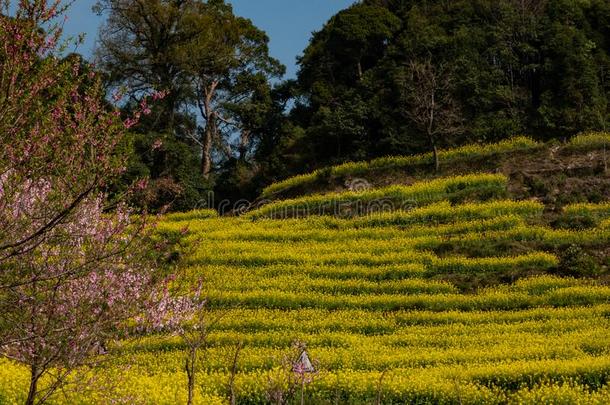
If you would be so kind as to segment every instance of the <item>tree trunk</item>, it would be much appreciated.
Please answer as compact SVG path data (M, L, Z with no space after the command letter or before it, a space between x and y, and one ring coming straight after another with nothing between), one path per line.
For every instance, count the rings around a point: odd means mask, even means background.
M32 365L31 369L30 384L29 389L28 396L25 403L27 405L34 405L36 397L38 393L38 389L37 386L40 375L36 367Z
M440 163L438 154L438 150L435 138L435 136L429 133L428 136L428 140L430 145L431 151L432 149L434 168L435 172L438 172L440 167Z
M167 122L165 125L167 131L170 132L173 137L176 133L174 126L175 126L175 107L176 103L173 96L169 95L166 104L166 108L168 109L167 114Z
M433 130L435 122L436 99L434 90L431 95L429 116L428 121L427 132L429 141L433 152L434 164L435 172L438 172L440 164L439 163L438 152L434 132Z
M213 126L213 122L208 122L205 129L204 134L204 138L202 144L202 165L201 169L203 177L208 180L211 170L211 164L212 166L211 157L212 147L213 133L214 129Z
M238 151L239 155L239 161L243 162L247 161L246 160L248 149L249 142L251 134L250 130L244 129L242 129L240 136L240 143Z
M195 378L195 373L197 349L193 347L190 350L190 351L186 360L186 365L185 367L187 375L188 381L188 396L187 405L193 405L194 396Z
M216 79L207 87L203 87L202 91L203 99L198 101L200 111L206 122L204 133L204 138L201 143L202 147L202 164L201 171L204 178L208 180L212 165L211 158L213 138L217 131L216 124L216 113L213 109L213 101L217 87L219 83Z
M604 174L608 174L608 170L607 157L606 155L607 151L606 144L604 144L603 151L603 156L604 170Z
M237 401L235 391L234 382L237 370L237 364L240 352L242 348L242 343L240 342L237 346L233 360L230 377L229 384L229 399L230 405L236 405Z

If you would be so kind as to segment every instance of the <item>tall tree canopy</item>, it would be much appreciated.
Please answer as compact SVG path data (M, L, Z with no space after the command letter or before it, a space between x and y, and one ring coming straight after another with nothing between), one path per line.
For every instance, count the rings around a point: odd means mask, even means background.
M145 197L161 205L172 200L176 209L193 208L210 187L234 200L254 196L261 187L278 179L333 164L388 155L407 155L470 142L490 142L522 133L541 139L566 138L582 131L607 129L610 118L610 3L605 0L362 0L332 17L319 32L315 32L299 60L297 80L271 85L285 71L269 54L268 37L249 20L235 15L225 0L99 0L99 7L108 11L108 22L102 30L97 56L111 89L129 88L126 110L137 108L143 94L153 90L169 90L169 94L134 131L134 155L129 173L133 178L148 174L153 179ZM160 138L164 146L150 151Z
M251 21L234 15L231 6L221 1L211 1L206 4L198 3L199 12L196 17L190 20L188 30L197 34L191 40L185 43L181 50L180 66L185 69L192 81L191 85L199 112L203 120L196 141L202 148L202 161L201 172L206 178L210 174L212 167L212 155L214 146L230 155L231 135L238 131L240 135L240 143L245 143L257 118L252 112L261 103L260 96L268 91L268 80L273 77L280 77L284 72L284 67L276 60L269 56L268 44L269 40L265 33L254 26Z
M168 91L166 102L135 130L142 134L137 137L136 150L149 151L148 145L160 137L164 139L164 145L153 155L136 153L131 169L139 175L144 171L157 181L157 192L152 192L151 198L163 202L174 200L175 208L192 208L204 199L205 184L211 184L210 176L216 164L246 155L251 148L255 134L262 125L261 118L271 105L269 80L282 75L285 68L269 55L268 37L249 20L235 15L230 5L221 0L100 0L97 7L108 14L107 24L101 29L99 46L96 53L99 66L107 73L109 87L114 90L125 87L130 95L126 108L138 103L142 94L153 89Z
M431 75L415 74L414 67L428 66L428 71L438 73L436 98L446 102L435 105L437 115L460 123L460 130L444 131L438 138L439 147L469 141L491 141L521 133L544 139L568 137L580 131L606 128L610 119L610 3L604 0L578 2L567 0L465 0L443 1L411 0L364 0L332 17L320 32L315 33L299 62L298 84L300 97L292 115L293 121L304 129L301 139L303 170L353 159L364 159L389 154L407 154L430 150L429 131L419 113L431 110L420 108L422 83L413 80Z

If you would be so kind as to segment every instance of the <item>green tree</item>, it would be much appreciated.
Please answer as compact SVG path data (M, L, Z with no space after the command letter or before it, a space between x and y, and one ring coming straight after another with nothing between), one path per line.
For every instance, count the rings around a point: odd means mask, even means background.
M199 4L200 12L189 21L190 31L199 33L181 48L180 64L193 80L193 92L203 123L193 138L199 145L202 151L201 174L207 178L211 172L214 149L224 151L226 155L231 155L229 138L235 133L239 131L242 153L248 142L252 128L247 127L257 120L245 111L255 108L257 96L267 91L269 79L282 76L285 68L275 59L269 56L268 39L265 33L253 25L251 21L234 15L232 7L221 0L216 0Z
M297 124L305 129L306 133L301 147L310 154L308 168L346 160L366 158L378 140L375 122L372 118L374 107L369 103L368 78L372 71L383 58L394 34L400 28L401 22L399 18L384 8L365 4L357 4L352 7L339 13L330 20L321 31L314 34L310 44L299 61L300 67L298 82L301 92L299 102L292 114Z
M179 131L176 114L191 96L191 80L181 67L177 60L181 47L198 33L188 30L194 27L188 23L198 12L197 1L191 0L133 0L129 1L115 0L97 0L95 10L108 16L106 21L100 30L95 56L97 66L105 72L109 86L126 90L132 98L138 101L142 93L154 90L164 90L169 91L154 121L155 130L172 133Z
M269 56L268 37L248 20L235 15L230 5L221 0L200 1L196 0L99 0L97 9L108 12L108 20L100 34L100 44L96 52L98 63L107 74L109 87L113 91L124 88L128 91L125 108L129 110L139 105L141 95L154 89L170 91L164 104L134 128L133 153L130 174L146 173L151 176L150 186L138 200L157 207L172 201L174 209L189 209L208 199L204 192L215 182L210 176L214 165L236 158L242 161L251 156L257 131L264 126L261 120L270 104L270 78L282 76L285 67ZM151 153L149 147L161 139L163 144Z
M494 141L522 132L543 139L572 136L580 131L606 129L609 117L610 3L603 0L576 2L569 0L461 0L432 2L424 0L365 0L333 16L322 30L314 34L300 61L298 102L292 114L292 121L305 130L301 148L309 152L303 167L308 169L353 159L366 159L389 154L409 154L430 149L429 137L413 117L421 100L405 92L404 69L413 62L420 64L430 60L435 67L445 66L451 73L451 101L437 112L448 116L457 115L453 121L463 123L461 130L451 136L437 136L438 147L469 141Z
M171 209L192 209L207 200L206 192L210 187L198 174L199 159L197 146L188 135L196 130L195 116L189 109L193 96L191 80L179 62L181 47L196 34L188 30L193 27L188 23L198 12L197 1L137 0L126 1L116 0L98 0L96 9L108 17L101 29L95 54L96 64L104 73L109 94L116 98L123 96L123 109L129 111L139 107L143 95L155 90L167 91L167 95L162 101L152 106L152 114L143 118L137 126L132 128L128 147L131 154L128 170L123 179L123 184L128 184L134 178L144 175L149 176L150 180L147 187L134 197L134 203L156 209L171 204ZM160 146L151 148L155 143Z

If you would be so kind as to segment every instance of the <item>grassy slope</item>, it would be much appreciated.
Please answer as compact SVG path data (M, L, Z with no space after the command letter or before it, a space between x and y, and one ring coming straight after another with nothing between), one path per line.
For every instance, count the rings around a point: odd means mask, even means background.
M435 177L483 172L501 173L509 177L509 189L515 198L538 197L548 205L560 207L571 202L610 200L610 182L608 178L608 162L610 158L610 133L592 133L576 137L566 144L541 144L524 137L519 137L491 145L472 145L440 152L441 167L437 174L432 171L432 154L409 157L393 157L377 159L370 162L349 163L290 178L271 185L263 191L261 202L280 200L314 194L345 191L367 183L376 188L391 185L408 185L421 180Z
M209 319L221 318L212 330L195 392L199 403L226 403L228 371L236 344L243 342L235 385L239 403L269 403L269 391L285 384L291 372L282 369L283 358L296 355L290 348L295 340L307 343L310 356L318 361L319 373L304 394L307 403L452 403L456 404L531 403L610 403L610 287L606 282L610 242L610 207L607 194L608 175L599 171L605 136L579 139L559 149L518 141L523 149L482 154L477 147L443 155L456 157L439 175L466 174L470 165L478 171L494 171L493 165L501 165L503 174L439 179L413 184L420 169L424 173L428 167L403 165L382 172L361 164L358 175L369 173L376 186L398 180L404 186L327 196L306 196L299 200L275 202L281 207L302 204L325 204L329 199L406 198L420 202L412 209L363 215L358 211L336 217L325 211L302 218L266 219L273 205L239 218L218 218L206 211L171 216L159 226L159 232L184 236L183 266L192 283L204 276L211 304ZM184 346L178 337L158 334L114 343L102 367L91 372L95 377L93 387L55 399L55 403L108 403L108 397L129 403L174 404L185 399ZM0 403L22 403L27 382L25 369L4 361L0 366ZM533 195L535 187L512 181L521 175L538 177L545 187L568 171L557 195L540 199L516 200ZM565 185L586 181L589 187L578 192ZM338 177L324 187L337 191L342 178ZM299 389L290 399L299 404ZM490 185L491 194L477 191ZM549 204L557 212L549 217ZM463 191L456 200L455 190Z

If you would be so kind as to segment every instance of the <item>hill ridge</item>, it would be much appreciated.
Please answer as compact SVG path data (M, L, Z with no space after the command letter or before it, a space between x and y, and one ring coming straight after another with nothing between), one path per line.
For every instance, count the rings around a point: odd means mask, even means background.
M583 133L564 143L551 142L546 144L537 142L528 137L516 137L495 144L471 145L439 151L441 166L438 174L432 170L432 153L414 156L381 158L368 162L352 162L326 168L284 180L273 184L264 189L254 206L259 207L269 202L313 194L349 191L351 182L364 183L372 188L387 186L391 184L409 184L426 179L451 175L463 175L475 172L503 173L510 178L509 190L517 198L539 197L549 199L545 193L550 194L551 198L558 196L557 184L548 184L550 179L541 179L539 175L558 174L567 175L568 188L572 190L587 181L574 180L580 178L594 181L593 190L597 190L601 195L591 197L598 200L610 198L610 187L607 181L596 181L591 178L601 173L608 176L608 160L610 160L610 133ZM571 197L582 200L588 200L587 195ZM545 189L536 190L536 186ZM559 201L560 207L564 201Z

